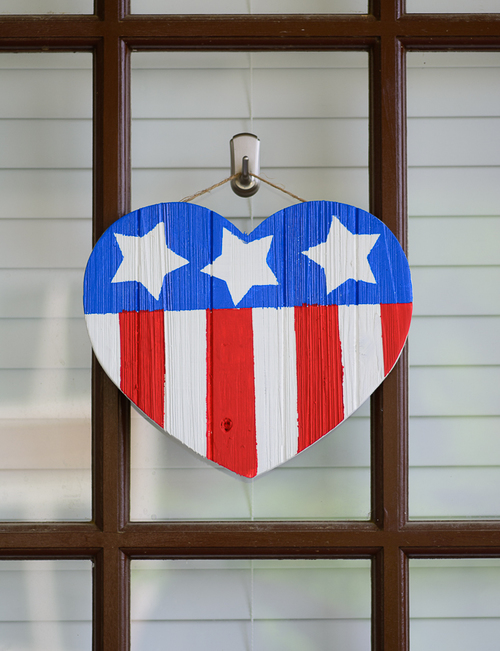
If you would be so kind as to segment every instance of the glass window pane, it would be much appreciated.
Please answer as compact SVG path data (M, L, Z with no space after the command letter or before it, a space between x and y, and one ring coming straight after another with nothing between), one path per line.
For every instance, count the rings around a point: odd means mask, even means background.
M131 13L138 14L253 14L362 14L368 13L368 0L308 0L307 7L302 0L271 0L271 2L264 0L211 0L210 4L204 0L131 0Z
M469 13L473 14L488 13L496 13L500 12L500 0L406 0L406 11L409 13Z
M498 337L500 322L500 297L498 290L500 279L500 186L498 182L500 163L500 53L409 53L408 58L408 151L409 173L410 252L415 296L415 314L410 335L410 513L412 518L499 517L500 509L496 488L500 479L499 409L500 363Z
M216 561L131 561L131 650L136 651L160 647L167 638L172 647L189 651L197 649L243 651L254 648L263 651L272 651L281 648L293 651L342 649L346 651L367 651L370 647L370 563L362 560L298 560L264 561L238 560Z
M92 564L90 560L57 560L25 561L0 561L0 637L2 648L26 651L90 651L92 647Z
M93 0L2 0L2 6L0 9L0 14L74 14L94 14L94 4Z
M0 185L2 200L0 207L0 305L0 520L89 520L91 515L90 452L90 347L83 318L82 301L83 270L91 248L91 142L92 71L90 54L0 54L0 128L3 146L0 152Z
M238 132L251 131L261 138L261 174L306 199L331 199L368 209L368 95L367 54L351 53L139 53L133 55L132 98L132 204L134 209L163 201L177 201L229 176L229 140ZM370 510L369 473L369 408L367 404L331 434L288 463L251 481L221 470L156 429L135 413L132 421L131 519L135 520L168 519L368 519ZM198 198L196 202L230 219L241 231L249 232L270 215L296 201L264 184L256 195L248 200L234 195L228 184Z
M468 651L472 649L480 649L484 651L496 651L500 634L500 559L415 559L410 561L410 651L441 651L446 648L455 651Z

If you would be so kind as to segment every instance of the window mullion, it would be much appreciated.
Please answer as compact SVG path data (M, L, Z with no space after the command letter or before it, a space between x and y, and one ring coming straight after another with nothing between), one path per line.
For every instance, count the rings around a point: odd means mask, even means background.
M392 230L404 248L406 248L407 228L406 188L404 54L401 44L395 37L385 35L373 49L370 78L370 175L371 211ZM407 374L404 352L395 369L372 398L373 478L373 506L375 522L386 530L398 530L406 518L406 448Z
M94 358L93 365L93 502L95 522L102 532L101 553L96 557L94 577L94 648L107 651L129 648L128 639L127 559L118 546L118 535L128 516L128 479L127 447L130 406L119 390L107 377ZM102 22L103 36L95 50L94 67L94 242L115 221L128 212L130 206L129 125L129 72L127 47L117 33L116 22L118 15L116 11L112 16L105 16Z
M95 98L94 141L94 241L110 225L128 211L130 198L128 158L128 71L126 46L116 37L110 35L105 37L103 46L97 47L95 59L94 94ZM98 524L102 524L104 530L115 531L123 525L125 490L123 478L124 454L123 436L128 410L120 393L104 375L100 368L94 371L94 397L96 401L94 408L94 463L95 517Z
M372 455L372 512L374 521L384 532L384 551L374 560L373 583L373 604L374 648L389 651L400 651L407 648L408 640L406 632L408 627L405 562L397 540L389 535L400 530L406 519L407 507L407 355L404 351L398 363L381 387L373 395L371 405ZM405 249L407 235L405 125L405 93L404 52L397 38L389 35L380 38L372 52L370 83L370 171L371 211L389 226Z

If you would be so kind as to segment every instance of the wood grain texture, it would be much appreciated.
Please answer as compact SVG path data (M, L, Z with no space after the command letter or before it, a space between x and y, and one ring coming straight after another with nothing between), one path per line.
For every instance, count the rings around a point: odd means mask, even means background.
M404 360L374 401L373 525L352 522L294 523L259 523L255 528L244 522L222 527L217 521L203 526L172 522L125 528L127 493L127 424L125 402L118 399L118 392L99 370L95 373L94 404L94 512L96 524L1 525L1 554L22 557L93 557L97 563L94 586L94 646L100 651L127 650L127 566L115 551L120 546L129 554L156 556L172 555L310 557L359 554L372 557L377 570L373 573L372 645L375 650L398 651L408 649L404 554L439 556L500 555L498 521L419 522L407 524L405 467L406 395ZM446 51L451 58L467 57L471 50L499 49L500 15L405 15L402 0L372 0L367 16L275 16L265 17L127 16L127 1L96 0L96 16L9 16L1 18L1 47L17 51L24 50L95 50L96 101L94 114L95 212L97 237L113 221L127 212L129 185L126 96L128 73L118 56L127 46L146 49L223 50L284 50L283 55L300 55L305 50L351 48L370 50L372 64L371 142L372 212L383 216L404 244L405 205L400 200L405 184L405 159L400 137L404 137L404 70L400 65L400 42L413 49ZM16 197L28 202L34 217L39 206L20 177L33 172L2 172L2 196ZM137 205L146 205L160 186L163 194L152 201L162 201L166 196L162 179L155 179ZM350 183L353 196L342 200L355 204L360 183L365 188L366 175ZM425 188L417 197L425 197L429 215L435 215L433 195ZM74 198L68 200L57 216L67 216L76 206ZM452 622L453 634L460 636L469 620ZM424 632L424 645L439 638L433 630ZM473 636L468 647L489 648L477 637ZM484 183L484 189L498 187L497 178ZM86 190L78 193L77 200L85 207ZM444 639L458 648L450 629ZM302 173L286 183L296 188ZM206 177L194 183L195 188L207 186ZM476 203L485 193L472 191ZM382 39L384 54L381 61L378 49ZM16 191L10 182L18 178ZM455 203L464 206L462 195ZM112 552L103 558L102 549ZM342 173L339 186L346 184Z
M159 204L130 213L115 224L99 240L89 260L85 278L85 309L95 353L110 377L142 412L159 426L203 456L242 476L252 477L276 467L312 445L358 409L394 366L406 339L412 311L412 294L408 263L394 236L379 220L362 210L334 202L312 202L292 206L271 216L247 236L218 214L193 204Z

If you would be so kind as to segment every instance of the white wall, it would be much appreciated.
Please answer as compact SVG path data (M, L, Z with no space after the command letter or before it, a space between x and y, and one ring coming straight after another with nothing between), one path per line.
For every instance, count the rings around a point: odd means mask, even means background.
M305 7L303 1L299 0L244 0L211 0L210 4L203 0L131 0L131 13L156 14L284 14L304 13ZM307 14L325 13L366 14L368 10L367 0L308 0L307 7Z
M0 366L0 517L4 519L88 519L90 515L90 351L81 312L81 278L90 247L91 171L91 68L87 55L0 55L0 128L3 146L0 150ZM500 63L496 54L411 54L408 70L410 253L415 292L415 317L410 336L411 383L410 504L412 518L498 516L499 445L498 270L499 200L498 165ZM228 140L239 131L252 130L262 138L262 173L307 199L332 199L368 208L366 54L295 53L210 55L175 53L133 55L133 207L180 199L229 175ZM369 419L366 405L354 418L295 460L253 482L238 479L209 465L134 414L132 438L132 518L137 520L172 519L365 519L369 517ZM192 587L174 607L192 608L191 593L203 609L214 584L223 586L227 608L243 608L234 619L223 613L214 621L193 614L198 624L188 626L196 647L210 627L246 649L251 639L251 586L275 597L268 610L287 602L289 578L296 575L293 566L227 568L234 581L205 581L209 568L185 568L136 566L134 648L150 648L155 636L184 635L186 616L174 617L157 609L150 618L143 603L168 604L168 574L174 571L176 592ZM482 564L474 575L457 562L437 574L433 566L412 569L412 648L443 648L467 649L465 641L479 635L478 648L495 649L500 614L489 606L496 604L496 563ZM359 614L338 617L334 601L357 586L356 569L343 588L329 572L340 572L332 566L310 587L331 610L319 622L314 610L300 623L292 607L270 623L267 613L253 611L255 649L277 633L290 636L298 648L331 648L331 639L342 639L342 648L366 649L369 629L366 595ZM38 619L36 596L24 602L25 578L18 568L1 565L0 598L6 607L1 630L28 640L23 648L59 648L35 644L61 634ZM243 230L249 230L269 214L290 203L282 193L263 186L253 200L239 199L225 186L198 201L230 218ZM458 604L454 612L426 607L439 586L439 604ZM71 578L59 599L74 598L79 583ZM20 618L7 607L18 602L34 606ZM84 639L89 627L76 620L70 626ZM149 574L153 587L142 593L141 581Z
M83 319L82 300L83 269L91 249L91 122L92 88L91 54L13 54L1 53L0 58L0 197L0 520L54 520L91 518L90 497L90 348Z
M498 341L500 322L500 159L500 53L409 53L408 58L408 164L410 229L409 254L415 293L415 312L410 334L410 514L412 518L500 517L500 502L496 488L500 481L500 347Z
M434 649L441 651L468 651L476 648L485 651L497 650L500 631L500 561L496 559L415 559L410 561L410 651L428 651Z
M92 647L92 566L90 561L62 561L11 561L1 560L0 565L0 648L11 651L89 651Z
M135 53L132 57L132 208L164 201L176 201L229 177L229 140L240 131L252 131L261 139L261 175L304 198L334 200L368 209L368 55L362 52L345 53ZM368 519L370 510L369 463L369 407L367 403L347 423L287 464L250 482L213 466L152 427L133 412L132 437L131 517L136 520L189 519ZM269 215L297 201L264 184L251 200L235 196L228 184L195 201L229 218L239 229L248 232Z
M284 561L230 561L133 561L131 584L131 649L136 651L161 647L162 640L167 640L175 648L189 649L208 648L220 651L246 651L252 649L268 651L285 648L291 651L322 651L337 648L347 651L368 651L370 647L370 565L368 561L321 560L315 561L288 560Z

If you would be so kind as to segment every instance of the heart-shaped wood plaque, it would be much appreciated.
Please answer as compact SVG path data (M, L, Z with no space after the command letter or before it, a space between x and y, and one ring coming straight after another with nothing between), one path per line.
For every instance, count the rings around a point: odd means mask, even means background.
M242 233L223 217L203 207L186 203L158 204L132 212L114 223L97 242L87 265L84 284L84 307L89 335L98 360L111 379L145 415L192 450L242 476L253 477L289 460L340 424L368 398L396 363L406 340L412 312L412 291L408 262L396 238L384 224L368 212L345 204L317 201L294 205L271 216L249 234Z

